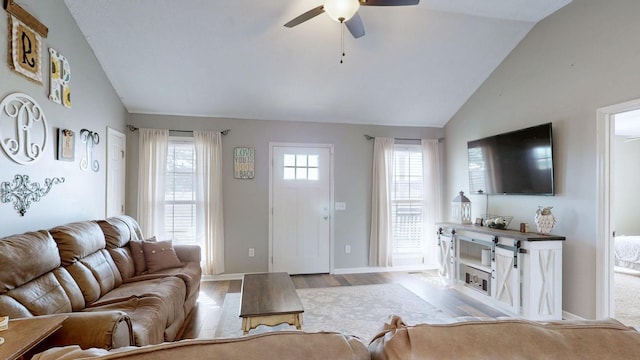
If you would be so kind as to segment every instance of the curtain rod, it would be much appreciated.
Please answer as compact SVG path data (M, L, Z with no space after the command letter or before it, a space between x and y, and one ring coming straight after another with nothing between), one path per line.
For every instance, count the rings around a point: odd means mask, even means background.
M415 138L394 138L395 140L412 141L419 141L423 139ZM375 139L375 138L376 137L365 134L364 133L364 137L369 141ZM444 138L437 138L438 142L443 142L444 140Z
M193 133L193 130L179 130L169 129L169 131L176 132ZM126 125L128 129L132 132L139 130L140 129L136 127L131 125ZM223 136L227 135L230 131L230 129L226 129L222 131L221 132L221 133Z

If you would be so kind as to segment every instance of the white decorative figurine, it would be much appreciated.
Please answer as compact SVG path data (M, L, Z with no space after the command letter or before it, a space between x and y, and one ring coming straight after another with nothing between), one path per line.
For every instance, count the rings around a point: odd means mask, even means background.
M556 222L554 215L550 212L553 207L545 207L539 206L536 212L535 221L537 228L538 233L546 235L550 233L552 229Z

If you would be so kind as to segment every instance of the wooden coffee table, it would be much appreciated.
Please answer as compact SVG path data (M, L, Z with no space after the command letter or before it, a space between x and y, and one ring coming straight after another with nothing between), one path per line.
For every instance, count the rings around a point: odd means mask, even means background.
M302 321L302 314L304 310L293 283L290 277L287 273L282 272L278 273L267 273L247 274L243 276L241 295L240 317L242 318L242 328L244 335L259 325L273 326L285 323L296 326L297 329L301 329Z
M8 330L0 332L0 336L5 339L4 344L0 345L0 359L11 360L18 359L22 359L22 356L61 327L63 321L68 317L63 315L54 315L50 316L35 317L20 319L10 319Z

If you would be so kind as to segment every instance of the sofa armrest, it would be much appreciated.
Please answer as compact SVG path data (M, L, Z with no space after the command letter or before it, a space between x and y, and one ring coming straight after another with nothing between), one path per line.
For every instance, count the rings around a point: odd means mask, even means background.
M59 314L69 316L62 324L61 328L53 334L47 338L45 342L41 344L46 348L57 346L63 346L75 344L84 349L91 348L95 348L112 349L134 345L134 339L131 321L128 315L121 311L96 311L94 312L78 312Z
M178 244L173 246L177 256L181 261L186 263L189 262L194 262L199 264L201 261L201 249L199 245L192 245Z

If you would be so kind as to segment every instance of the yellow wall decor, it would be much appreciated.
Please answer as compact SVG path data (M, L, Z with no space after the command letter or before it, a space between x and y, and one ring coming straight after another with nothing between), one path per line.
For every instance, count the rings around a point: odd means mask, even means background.
M50 88L49 99L55 103L62 104L67 108L71 108L71 94L69 84L71 77L70 65L65 57L53 48L49 48L50 62Z

